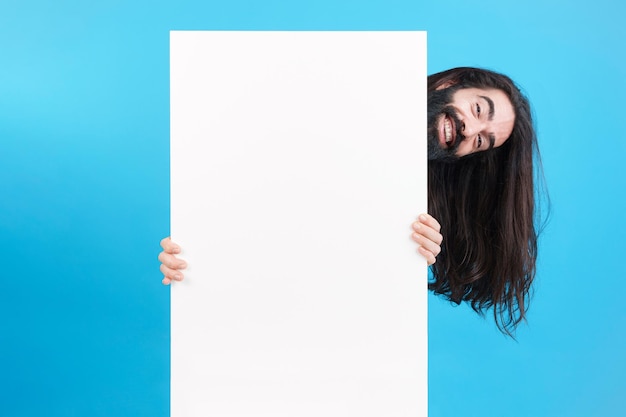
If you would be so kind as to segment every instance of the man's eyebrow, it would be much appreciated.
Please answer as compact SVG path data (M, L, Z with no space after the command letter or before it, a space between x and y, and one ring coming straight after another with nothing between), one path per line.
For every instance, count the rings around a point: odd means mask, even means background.
M495 136L493 134L489 134L488 138L489 142L489 145L488 150L493 149L495 145Z
M489 107L488 120L490 121L493 119L495 111L494 107L494 103L489 97L485 96L478 96L484 99L487 103Z

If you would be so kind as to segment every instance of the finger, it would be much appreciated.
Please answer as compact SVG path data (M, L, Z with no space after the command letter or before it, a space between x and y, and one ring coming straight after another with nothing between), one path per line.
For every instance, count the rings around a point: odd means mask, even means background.
M438 221L433 217L429 214L421 214L418 218L419 221L425 224L433 229L438 232L442 231L441 230L441 227Z
M443 240L443 236L440 232L425 224L417 221L412 224L413 230L417 233L423 236L432 241L438 245L442 245L441 244Z
M161 252L158 256L158 260L163 264L169 268L177 270L181 269L185 269L187 267L187 263L183 260L179 259L173 255L165 252Z
M175 243L171 241L170 237L165 237L167 238L162 239L160 243L161 246L164 250L164 252L172 254L177 254L181 252L181 248Z
M413 233L411 236L413 240L417 243L422 247L423 247L435 256L439 255L441 251L441 246L438 244L418 233Z
M165 277L162 280L162 284L164 285L168 285L172 282L171 281L169 278Z
M418 252L423 256L424 256L429 266L434 264L436 261L436 259L435 255L431 252L425 249L425 248L421 246L419 247L418 248Z
M180 271L168 268L168 267L162 264L160 267L160 269L164 276L164 282L167 278L171 281L182 281L184 278L184 276Z

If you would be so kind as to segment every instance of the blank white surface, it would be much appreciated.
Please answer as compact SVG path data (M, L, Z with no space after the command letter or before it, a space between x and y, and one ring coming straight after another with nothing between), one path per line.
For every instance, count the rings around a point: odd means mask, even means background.
M427 340L426 265L410 238L410 225L418 214L426 211L426 35L422 32L171 32L171 237L183 247L182 257L189 263L185 281L171 286L171 416L427 416Z

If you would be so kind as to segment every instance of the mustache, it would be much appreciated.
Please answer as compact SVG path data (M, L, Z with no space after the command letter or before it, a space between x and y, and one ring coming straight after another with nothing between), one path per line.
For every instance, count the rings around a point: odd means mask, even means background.
M428 94L428 101L427 114L428 130L427 135L428 141L428 160L446 163L453 163L459 160L457 153L460 145L466 138L463 132L463 124L459 118L458 113L452 105L452 99L454 94L460 87L453 86L445 89L430 91ZM450 146L441 144L440 139L441 134L439 129L441 121L445 116L449 119L453 127L454 143Z

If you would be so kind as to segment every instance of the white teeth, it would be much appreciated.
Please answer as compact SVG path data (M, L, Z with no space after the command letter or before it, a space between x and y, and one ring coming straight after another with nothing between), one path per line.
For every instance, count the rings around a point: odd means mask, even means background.
M444 120L444 131L446 143L447 143L451 142L452 138L452 131L451 133L452 127L450 122L447 118L445 119Z

